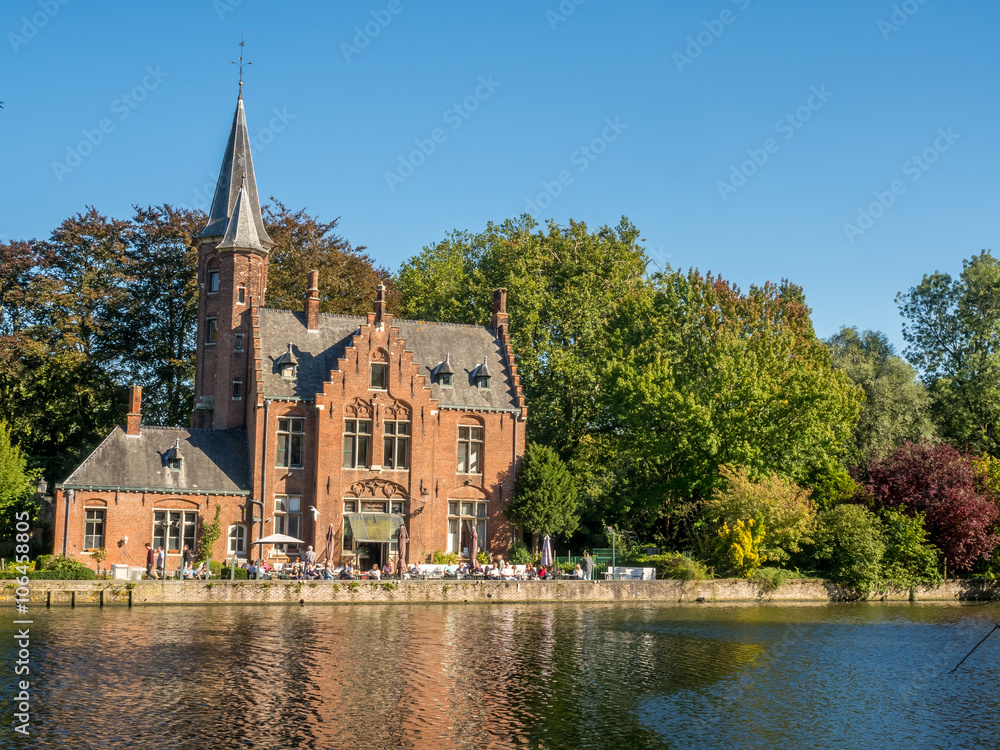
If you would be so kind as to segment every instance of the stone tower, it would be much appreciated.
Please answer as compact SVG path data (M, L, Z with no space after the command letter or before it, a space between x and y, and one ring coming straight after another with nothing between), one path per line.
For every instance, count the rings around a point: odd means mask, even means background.
M246 428L251 355L251 307L263 306L266 291L268 254L274 244L264 228L253 167L243 101L240 94L237 104L207 224L197 237L199 251L198 272L198 310L194 412L191 421L192 427L221 429Z

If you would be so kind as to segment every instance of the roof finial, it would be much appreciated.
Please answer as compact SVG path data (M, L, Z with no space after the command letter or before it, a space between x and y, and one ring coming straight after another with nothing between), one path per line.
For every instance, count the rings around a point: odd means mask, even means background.
M243 32L241 29L241 41L239 45L241 50L238 62L236 61L230 61L234 64L239 64L239 96L242 97L243 73L243 47L245 46L245 42L243 39ZM251 65L253 63L248 60L247 65Z

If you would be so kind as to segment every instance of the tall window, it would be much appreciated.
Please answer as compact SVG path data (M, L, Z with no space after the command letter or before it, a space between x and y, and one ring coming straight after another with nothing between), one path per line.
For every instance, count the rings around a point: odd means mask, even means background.
M207 289L208 293L213 294L217 293L219 289L219 273L218 269L210 269L208 272L208 278Z
M347 419L345 423L344 433L343 462L344 468L367 468L370 464L370 449L372 430L372 423L368 420L359 420Z
M408 469L410 422L404 422L384 421L384 438L383 467L400 470Z
M487 510L486 503L482 501L449 501L448 534L448 551L464 555L468 554L471 543L472 530L475 526L478 536L478 549L482 550L485 544L486 536L486 520Z
M182 545L187 544L193 551L195 543L195 535L197 515L197 511L165 510L154 510L153 537L153 544L154 548L162 545L167 552L177 552L181 550Z
M274 527L274 532L298 538L300 533L301 505L301 498L297 496L275 496ZM289 546L297 547L297 545L278 545L286 551Z
M483 427L460 426L458 438L457 473L468 474L482 474L482 465L481 461L483 442Z
M207 328L206 329L206 344L215 344L217 339L218 329L217 319L213 318L208 318L206 321Z
M388 365L383 363L373 363L371 366L371 389L384 390L387 388L388 373Z
M243 351L243 342L244 334L236 334L234 340L234 351L238 353Z
M302 467L302 451L304 435L304 420L300 418L279 418L278 422L277 441L277 458L276 465L280 467Z
M242 524L236 524L229 527L228 536L228 549L228 555L245 556L246 552L246 542L247 528Z
M245 286L240 285L237 289L237 302L240 304L245 304L246 290Z
M233 381L232 396L232 400L242 400L243 392L242 393L243 383L241 379L236 379Z
M105 546L105 525L106 511L103 509L93 509L87 508L85 518L85 532L84 549L88 550L102 548Z

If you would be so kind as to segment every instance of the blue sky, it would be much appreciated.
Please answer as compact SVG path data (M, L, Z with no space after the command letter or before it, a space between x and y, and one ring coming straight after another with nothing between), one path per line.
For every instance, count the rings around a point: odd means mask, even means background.
M537 218L613 225L625 214L639 227L655 264L715 271L743 286L786 278L804 287L818 333L827 337L844 324L883 330L901 347L901 321L893 297L936 269L957 274L963 259L994 244L1000 158L996 41L1000 7L985 0L809 3L788 0L457 2L418 0L276 3L253 0L87 3L82 0L6 0L0 13L0 126L3 130L0 239L46 238L60 220L92 204L109 215L127 217L132 204L208 205L235 104L240 33L247 41L244 94L260 192L328 219L340 216L342 234L390 269L453 229L481 230L487 223L531 210Z

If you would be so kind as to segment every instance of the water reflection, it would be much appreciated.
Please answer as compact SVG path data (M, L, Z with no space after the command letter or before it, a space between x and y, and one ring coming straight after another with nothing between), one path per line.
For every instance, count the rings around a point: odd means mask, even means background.
M34 746L61 748L614 748L630 748L955 747L988 747L1000 733L996 692L1000 638L983 646L955 676L944 675L998 620L998 606L875 605L671 607L636 605L201 607L52 610L36 615L32 633L36 721ZM14 664L9 627L6 623L0 653L6 665ZM16 747L10 732L0 737L0 747ZM11 698L9 679L2 697Z

